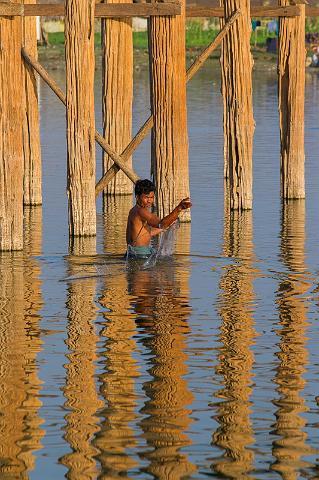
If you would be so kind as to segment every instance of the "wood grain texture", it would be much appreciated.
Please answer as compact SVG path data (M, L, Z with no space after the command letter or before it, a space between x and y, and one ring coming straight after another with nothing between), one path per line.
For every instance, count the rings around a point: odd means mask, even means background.
M37 80L33 68L27 64L23 63L24 87L24 111L23 134L24 162L24 204L29 205L38 205L42 204L42 177L41 154L39 119L38 94L37 89ZM37 59L37 42L36 21L35 17L23 18L23 43L25 48ZM36 0L24 0L26 3L33 2Z
M294 5L284 7L278 6L251 6L251 17L278 17L287 16L287 17L299 15L299 11L298 7ZM205 6L195 5L197 6L188 6L186 9L186 14L187 18L196 17L217 17L224 18L224 10L222 7L214 6L209 7Z
M108 4L102 3L96 4L94 11L94 16L102 18L113 17L142 17L166 15L179 15L181 10L180 6L178 2L156 3L123 3L117 2L116 4L106 3ZM0 15L9 16L13 15L36 16L64 16L64 4L29 4L24 6L7 3L6 4L0 3Z
M305 37L305 5L299 5L301 16L291 19L280 19L279 44L278 64L279 86L279 108L281 151L281 192L283 198L288 199L305 198L304 163L305 158L304 147L304 112L305 90L305 62L306 58ZM283 4L287 0L281 0Z
M127 19L113 18L113 19L102 19L102 37L103 81L102 96L103 118L103 135L107 142L113 147L116 152L122 152L126 146L131 141L132 129L133 80L133 44L132 19ZM132 194L133 186L129 178L121 171L109 184L104 190L104 194L117 194L121 195ZM114 164L108 154L104 152L102 161L103 165L103 175ZM126 159L127 166L132 166L132 159L131 156ZM110 4L114 0L108 0Z
M187 125L186 80L185 55L185 5L182 5L182 15L177 17L152 17L149 21L149 52L151 99L151 107L154 123L152 134L152 174L156 187L158 215L162 217L168 214L182 198L189 196L188 138ZM190 212L186 211L180 220L185 221L190 221Z
M164 2L166 3L144 3L106 4L100 3L95 6L95 17L99 18L126 17L144 17L164 15L180 15L180 6L175 3ZM64 4L33 4L23 5L0 2L0 16L12 16L16 15L33 16L64 16ZM264 6L251 4L251 17L284 17L299 16L298 6L294 5L281 6L273 5ZM210 6L204 5L188 5L186 9L186 17L218 17L223 18L224 15L223 8L218 6L217 3ZM306 16L314 17L319 16L319 7L306 5Z
M19 16L13 19L0 18L0 42L1 46L0 53L0 143L0 251L21 250L23 246L23 181L24 167L22 139L22 124L23 120L22 109L23 102L22 87L22 65L21 58L22 20Z
M221 54L222 90L224 109L224 172L229 184L229 190L230 208L237 210L252 209L252 153L254 126L252 98L252 58L250 50L250 36L251 32L250 5L249 0L224 0L223 4L225 19L226 21L235 10L240 9L241 13L240 17L223 41Z
M71 236L88 236L96 234L95 178L95 130L94 107L94 69L95 65L94 54L94 0L66 0L65 19L66 84L66 107L68 159L68 177L67 186L69 201L69 232Z

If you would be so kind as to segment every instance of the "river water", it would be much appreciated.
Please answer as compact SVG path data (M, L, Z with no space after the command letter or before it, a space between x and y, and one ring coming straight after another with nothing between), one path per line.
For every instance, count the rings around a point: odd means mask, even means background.
M104 211L99 200L97 250L92 239L76 242L69 250L67 228L65 117L63 107L44 84L40 84L44 207L25 211L25 251L1 255L0 316L0 479L107 479L130 478L175 480L184 478L275 479L319 478L319 355L318 342L319 292L318 287L319 249L319 85L317 72L307 74L306 97L306 200L281 205L279 194L279 141L276 68L268 62L254 71L254 113L256 124L254 147L254 211L231 214L224 209L222 109L218 62L209 62L188 87L192 224L180 226L174 256L147 270L127 270L121 254L125 251L125 221L133 199L110 200ZM148 74L143 68L135 71L134 132L149 115ZM134 165L139 176L148 177L150 144L147 140L135 154ZM100 72L96 74L97 125L100 129ZM62 85L64 72L58 68L50 72Z

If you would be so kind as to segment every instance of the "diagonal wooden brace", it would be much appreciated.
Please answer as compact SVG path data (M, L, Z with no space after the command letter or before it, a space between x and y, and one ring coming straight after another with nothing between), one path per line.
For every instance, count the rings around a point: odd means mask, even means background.
M191 80L210 55L221 43L231 26L237 19L240 15L240 10L238 9L229 19L215 38L197 58L189 68L186 73L186 81ZM132 140L121 154L120 156L122 161L126 162L147 135L153 126L153 116L151 115L144 124ZM103 176L96 185L95 189L96 197L115 176L120 169L115 163Z
M24 59L28 64L34 68L41 77L60 99L65 106L66 104L66 97L64 93L57 84L50 76L48 73L37 60L36 60L27 52L25 48L22 48L22 55ZM110 157L112 159L119 169L121 169L128 177L134 184L139 179L138 175L127 165L121 156L117 154L101 135L95 130L95 139L102 148Z

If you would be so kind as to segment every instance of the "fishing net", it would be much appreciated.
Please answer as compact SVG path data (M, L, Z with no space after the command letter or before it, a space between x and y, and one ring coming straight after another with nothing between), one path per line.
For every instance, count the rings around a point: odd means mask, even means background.
M154 266L160 258L167 257L171 256L174 252L176 235L176 231L180 226L180 222L178 218L171 226L160 234L158 240L158 246L150 256L144 263L142 268L146 269Z

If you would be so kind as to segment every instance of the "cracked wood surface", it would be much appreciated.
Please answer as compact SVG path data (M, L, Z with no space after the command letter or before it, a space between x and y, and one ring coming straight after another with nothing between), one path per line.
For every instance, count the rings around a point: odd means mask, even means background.
M152 174L156 187L157 207L158 213L161 218L168 214L181 199L189 196L188 136L187 123L185 40L185 4L182 4L182 14L177 17L152 17L149 21L149 52L150 72L151 108L154 124L152 135ZM186 211L181 217L182 221L190 221L190 212Z
M252 155L254 124L252 98L252 57L250 49L251 22L250 17L250 2L246 0L223 0L225 20L236 10L240 9L241 13L240 17L223 41L221 56L222 84L222 91L224 110L224 173L229 185L229 197L231 209L238 210L252 209Z
M279 109L281 152L281 194L284 199L288 199L305 198L304 162L305 158L304 145L304 112L305 90L305 62L306 58L305 37L305 5L299 5L300 11L300 16L290 19L280 19L278 63L279 87ZM282 5L286 4L286 0L281 0Z
M102 19L102 54L103 68L102 72L103 78L102 100L103 118L103 136L116 152L122 152L127 144L131 141L132 131L133 77L133 42L132 19L111 18L113 19ZM122 170L118 175L108 184L104 190L104 194L132 194L133 188L132 183ZM111 157L105 152L103 152L103 174L105 174L113 164ZM131 156L126 159L127 166L132 167L132 159ZM109 3L113 3L113 0L108 0Z
M65 9L65 43L66 65L66 109L67 131L67 188L69 200L69 232L71 236L88 236L96 234L95 176L95 131L94 98L94 0L66 0Z
M0 82L1 86L0 93L0 209L0 251L21 250L23 246L23 178L24 168L22 131L21 127L23 119L21 106L23 102L22 89L22 67L21 56L22 20L20 16L13 19L0 18Z

